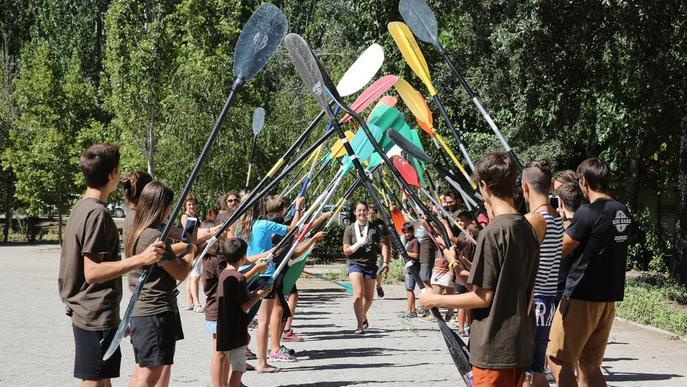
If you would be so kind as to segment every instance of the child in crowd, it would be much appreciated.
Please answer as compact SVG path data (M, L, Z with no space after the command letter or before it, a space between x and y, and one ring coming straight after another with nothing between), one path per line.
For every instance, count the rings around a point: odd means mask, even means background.
M414 289L416 285L416 281L413 274L419 273L420 265L418 260L419 252L419 241L415 237L413 224L407 222L402 225L403 236L405 237L405 248L408 256L411 260L406 264L405 283L405 287L407 291L407 311L403 317L412 318L418 317L415 306L415 298Z
M250 339L248 331L248 313L252 306L269 293L272 289L261 289L249 292L247 286L246 277L238 271L239 267L248 263L246 256L248 246L246 242L239 238L231 238L221 243L220 252L226 263L226 267L222 272L218 280L217 299L217 319L216 350L223 352L230 365L231 369L228 386L233 387L238 387L242 385L241 380L243 374L246 370L246 347ZM218 375L227 375L222 370Z

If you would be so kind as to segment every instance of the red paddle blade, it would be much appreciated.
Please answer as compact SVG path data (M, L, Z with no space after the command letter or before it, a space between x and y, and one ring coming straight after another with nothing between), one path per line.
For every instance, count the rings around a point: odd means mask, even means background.
M367 89L359 95L360 96L349 106L355 111L359 113L371 104L371 103L379 98L397 82L398 77L394 75L387 75L382 77L375 82ZM353 118L347 113L340 121L342 125Z
M434 133L432 130L433 120L431 111L428 106L424 97L421 92L417 91L418 94L423 104L426 111L426 113L429 118L428 122L417 120L418 124L422 129L424 131L430 135L432 137L434 137Z
M400 156L395 155L391 157L392 164L393 164L407 183L415 187L420 187L418 176L416 172L408 160Z
M405 221L405 217L404 217L402 212L397 208L393 208L391 211L391 219L394 227L396 231L401 236L403 232L402 228Z

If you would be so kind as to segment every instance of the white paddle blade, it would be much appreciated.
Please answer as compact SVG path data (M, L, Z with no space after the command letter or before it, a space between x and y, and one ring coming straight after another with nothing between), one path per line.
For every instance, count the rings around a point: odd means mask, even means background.
M337 90L342 97L345 97L353 94L360 90L372 80L381 67L384 61L384 54L383 49L378 43L374 43L364 51L344 74L337 85Z
M256 137L257 137L259 133L262 129L264 125L265 119L265 112L264 108L260 107L259 107L255 109L253 116L252 125L252 130L255 138Z

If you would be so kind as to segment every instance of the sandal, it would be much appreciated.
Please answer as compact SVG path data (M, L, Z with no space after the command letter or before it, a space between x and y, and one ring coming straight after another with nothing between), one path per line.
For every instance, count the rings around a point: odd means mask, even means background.
M257 370L257 373L274 373L279 372L282 370L279 368L271 366L268 367L261 370Z
M354 332L354 334L361 335L365 333L363 328L357 328Z
M363 322L362 329L364 329L364 330L369 328L369 325L368 320L366 320Z

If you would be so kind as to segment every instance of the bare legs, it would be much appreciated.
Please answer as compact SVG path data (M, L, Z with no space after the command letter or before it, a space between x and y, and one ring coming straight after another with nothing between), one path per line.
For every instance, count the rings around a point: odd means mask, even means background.
M354 312L356 317L358 329L362 329L364 323L367 319L367 314L372 304L374 297L374 293L376 281L372 279L368 279L364 278L362 273L357 272L349 273L349 278L353 287L353 300Z
M269 325L275 301L275 299L263 299L258 312L257 341L257 362L256 370L261 371L268 371L276 368L267 363L267 350Z

